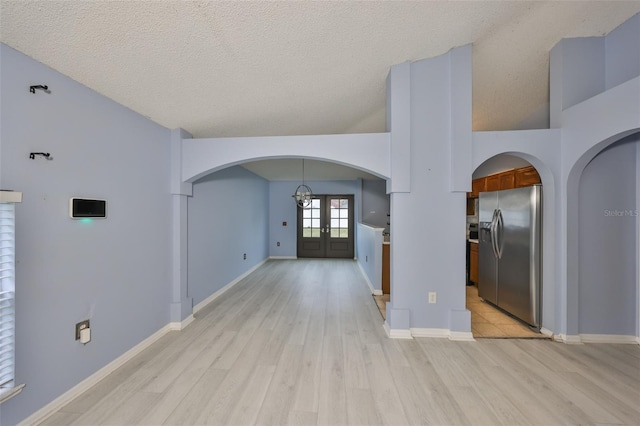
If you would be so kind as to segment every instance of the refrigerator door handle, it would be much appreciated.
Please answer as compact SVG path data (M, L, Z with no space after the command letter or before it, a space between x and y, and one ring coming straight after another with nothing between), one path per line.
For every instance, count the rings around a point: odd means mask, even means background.
M496 218L496 245L497 259L501 259L503 253L504 223L502 211L498 208Z
M492 219L490 227L490 234L491 244L493 252L495 258L498 258L498 254L496 242L496 228L497 210L498 209L494 210Z

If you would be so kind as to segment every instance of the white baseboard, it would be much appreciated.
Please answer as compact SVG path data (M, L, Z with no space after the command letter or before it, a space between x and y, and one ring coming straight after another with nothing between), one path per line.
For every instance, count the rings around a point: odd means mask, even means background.
M619 344L639 344L640 342L636 336L626 335L618 335L596 334L580 334L579 337L583 343L596 343Z
M227 284L212 294L204 300L193 307L193 314L195 314L201 310L220 296L239 282L257 269L265 263L269 259L273 259L271 257L260 262L256 265Z
M395 339L411 339L413 338L409 329L390 329L390 328L387 322L386 321L383 323L383 327L387 336L387 337Z
M549 337L553 337L554 335L554 333L550 330L546 328L542 327L541 326L540 333L543 334L545 336Z
M297 256L270 256L269 259L278 260L297 260Z
M180 331L187 327L190 323L194 321L195 317L192 315L190 315L182 321L180 322L172 322L168 324L169 327L171 331Z
M561 334L558 334L554 335L554 340L565 343L566 344L582 344L582 340L580 336L581 335L568 335L560 333Z
M96 384L118 368L150 346L166 334L172 330L171 323L166 325L159 330L88 377L25 419L20 422L19 425L30 425L37 424L45 420L64 406Z
M357 263L362 274L370 290L373 295L383 295L382 290L378 290L374 289L373 285L369 279L361 263L357 261Z
M383 328L385 332L386 336L390 338L390 329L386 321L386 319L383 323Z
M475 341L472 332L463 332L451 331L450 333L449 340L456 341Z
M471 332L464 332L452 331L448 329L432 328L411 328L410 332L413 337L441 338L447 338L453 341L475 341Z
M432 328L410 328L410 332L413 337L418 337L441 338L448 338L450 334L450 329Z

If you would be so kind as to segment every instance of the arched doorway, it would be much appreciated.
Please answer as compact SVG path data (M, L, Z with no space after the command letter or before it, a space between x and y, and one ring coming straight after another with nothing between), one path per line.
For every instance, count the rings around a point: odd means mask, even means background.
M192 196L187 198L187 202L188 286L187 296L192 298L195 312L208 304L212 296L262 264L267 259L293 259L301 256L296 256L296 216L300 211L291 196L301 180L301 158L263 160L233 165L206 174L192 183ZM305 180L316 193L330 193L345 194L351 197L355 219L359 222L363 205L368 205L365 198L388 197L384 192L384 185L375 185L381 194L364 185L363 181L385 182L371 174L356 169L316 160L307 160ZM353 226L349 230L356 232Z
M500 154L486 160L476 168L473 174L472 190L467 199L467 270L466 307L471 313L472 332L475 338L521 338L546 337L538 333L541 310L540 248L541 234L541 178L534 166L522 157L506 154ZM505 234L499 241L506 242L500 261L490 248L492 240L497 239L485 229L488 221L493 202L501 199ZM538 201L529 203L535 194Z

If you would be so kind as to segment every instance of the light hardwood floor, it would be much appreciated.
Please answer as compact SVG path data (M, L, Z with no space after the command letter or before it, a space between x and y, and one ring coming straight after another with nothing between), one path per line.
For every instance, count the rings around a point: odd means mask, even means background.
M640 424L640 347L636 345L567 345L544 340L479 340L475 342L457 342L441 339L392 340L385 337L380 314L354 261L333 260L288 260L268 262L198 314L197 319L182 332L171 332L45 421L45 425L216 424L246 425L413 424L466 425Z

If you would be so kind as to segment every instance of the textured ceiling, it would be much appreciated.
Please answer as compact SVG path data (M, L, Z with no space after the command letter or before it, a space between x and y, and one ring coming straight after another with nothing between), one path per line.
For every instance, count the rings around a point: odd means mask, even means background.
M473 130L509 130L548 103L548 51L563 37L604 35L640 10L640 2L555 1L547 2L505 1L337 2L92 1L0 1L0 38L3 42L168 128L182 127L198 137L315 134L385 131L385 78L392 64L440 55L457 46L473 42Z

